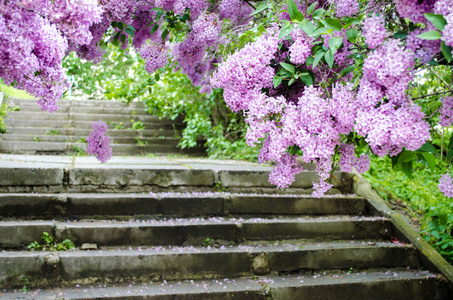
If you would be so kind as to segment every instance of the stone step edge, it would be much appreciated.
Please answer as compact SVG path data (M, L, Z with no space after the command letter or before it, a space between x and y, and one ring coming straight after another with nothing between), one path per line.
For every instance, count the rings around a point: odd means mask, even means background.
M0 247L5 249L25 247L35 241L41 241L42 232L47 232L59 242L69 238L77 246L87 243L93 243L98 246L113 245L178 245L201 245L208 240L208 244L213 246L217 239L224 244L232 241L239 244L245 241L261 241L299 239L334 240L352 240L363 239L390 240L392 233L390 223L387 219L378 217L370 217L356 218L349 216L344 216L333 218L306 218L298 219L294 218L278 219L248 218L240 220L217 220L183 219L167 221L141 222L104 222L100 221L82 222L29 221L25 222L0 221Z
M67 283L82 283L88 280L112 281L136 278L143 281L160 279L170 280L202 278L218 278L255 275L278 274L282 272L296 272L302 270L385 268L393 268L397 267L415 269L419 267L416 249L412 246L381 242L361 242L337 243L305 244L254 247L240 246L232 248L176 247L157 247L153 249L82 251L50 252L24 252L8 251L0 253L0 282L3 282L2 289L19 285L24 276L39 283L41 287L57 284L60 278Z
M270 299L294 299L296 292L299 299L329 299L326 290L330 290L330 295L343 299L354 299L354 295L359 299L383 299L383 292L390 291L389 296L401 299L429 298L423 292L435 289L441 291L441 295L447 296L443 290L442 279L436 274L426 272L414 271L388 270L387 272L379 271L372 271L364 273L352 273L339 272L330 274L279 276L260 276L254 279L250 278L226 278L218 280L200 280L162 281L140 284L133 283L111 286L104 284L94 284L90 286L82 286L63 288L57 288L50 290L32 290L25 292L17 291L0 293L0 297L7 299L25 298L66 299L99 299L104 298L113 299L117 298L140 299L175 299L175 297L186 297L192 299L238 299L261 300L266 297ZM357 297L357 292L365 289L366 295L362 294ZM420 287L415 289L409 288L413 286Z
M4 217L30 216L35 217L42 216L53 219L60 217L72 218L76 216L113 216L158 215L170 217L225 216L233 214L274 215L367 215L367 201L362 197L334 195L321 198L315 198L310 195L287 195L243 194L211 192L203 193L167 193L135 194L46 194L0 193L0 207ZM276 201L280 203L277 210Z

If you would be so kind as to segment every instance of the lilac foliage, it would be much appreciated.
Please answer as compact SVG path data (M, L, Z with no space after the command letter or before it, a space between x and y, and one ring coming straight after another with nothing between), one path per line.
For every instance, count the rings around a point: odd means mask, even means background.
M111 144L110 137L105 135L108 128L108 126L104 121L93 122L92 127L93 131L90 134L87 139L87 152L89 155L93 155L101 162L105 163L111 158L112 154L112 149L110 145Z

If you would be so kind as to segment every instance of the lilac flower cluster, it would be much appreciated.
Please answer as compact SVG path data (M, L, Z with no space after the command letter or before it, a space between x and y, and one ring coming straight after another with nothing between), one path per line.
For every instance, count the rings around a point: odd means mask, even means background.
M103 163L107 162L111 158L112 154L112 149L110 146L111 142L110 137L105 135L109 125L102 121L92 123L92 127L93 131L90 134L87 139L87 153L90 155L94 155L97 159Z
M248 105L262 88L271 87L273 78L275 74L275 70L269 66L271 59L273 59L278 48L278 30L275 28L270 28L267 33L259 37L257 41L246 46L229 57L227 61L220 65L211 78L211 82L213 86L224 89L224 98L228 106L235 112L248 109Z
M132 24L132 16L134 11L135 5L134 5L136 1L130 0L110 0L103 2L103 9L106 11L104 16L108 23L115 22L122 22L126 24Z
M203 12L199 16L192 24L192 34L194 34L194 39L196 43L203 45L207 48L213 46L219 39L219 35L221 30L222 24L219 20L218 16L216 14Z
M452 125L453 121L453 97L449 96L451 97L444 97L441 99L442 105L440 112L439 120L439 124L442 126L449 127Z
M340 148L340 155L341 155L339 163L343 172L351 172L354 166L358 173L364 173L368 171L370 165L370 161L369 156L363 155L358 158L355 154L355 148L353 144L343 144Z
M357 1L358 0L337 0L333 1L330 1L336 4L336 15L339 17L345 17L353 15L358 13L359 11L359 5Z
M386 30L384 24L385 24L384 19L382 15L378 16L374 13L373 16L365 19L363 26L363 34L365 38L367 44L369 48L373 49L378 47L379 45L383 44L384 40L387 35Z
M449 175L451 174L446 173L446 174L441 175L438 186L439 190L447 197L453 197L453 178Z
M67 41L50 21L33 12L21 7L12 1L7 2L3 1L0 4L0 66L0 76L8 86L15 82L18 88L24 89L38 98L38 103L42 109L53 113L57 108L56 103L67 88L68 84L61 63L68 46Z
M450 1L448 10L443 11L444 16L447 22L442 32L442 36L441 38L445 43L447 45L451 47L453 47L453 1Z
M394 0L396 10L401 17L410 19L413 23L422 23L426 24L427 20L423 14L432 12L435 4L436 0L425 0L421 1L407 0Z
M230 19L230 22L234 24L240 24L244 22L253 11L253 8L244 1L238 0L222 0L218 7L219 11L219 17L222 19Z
M289 47L290 59L296 65L305 63L306 59L311 55L311 43L313 42L313 38L307 36L307 35L302 29L296 28L291 33L292 41L293 39L293 44Z
M421 31L423 30L417 29L409 33L406 39L406 49L411 50L414 54L416 59L420 59L422 64L424 64L431 60L439 51L441 44L441 40L426 40L415 37L423 32ZM434 30L429 23L425 31Z
M147 72L152 73L158 69L164 67L167 62L168 62L167 55L169 48L168 44L161 43L157 44L153 43L146 43L142 45L140 50L140 54L143 59L145 59L145 68Z

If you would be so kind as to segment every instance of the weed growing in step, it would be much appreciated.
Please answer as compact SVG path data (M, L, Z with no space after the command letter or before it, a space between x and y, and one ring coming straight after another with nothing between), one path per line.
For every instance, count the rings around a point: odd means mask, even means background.
M52 130L47 130L45 134L46 135L59 135L61 134L59 129L50 129Z
M135 141L138 146L144 146L148 144L148 142L146 141L139 140L141 139L137 137L136 136Z
M13 107L8 107L8 111L19 111L20 109L20 107L19 106L15 106Z
M202 244L203 247L213 246L213 243L211 239L210 238L206 238L204 242Z
M112 126L113 124L115 130L125 129L125 127L123 123L123 122L118 123L120 124L116 123L112 123Z
M7 114L7 108L6 104L1 107L0 108L0 133L5 133L7 132L6 127L6 123L5 125L4 119L6 118Z
M130 129L135 130L144 130L145 128L145 126L143 122L141 121L137 121L136 123L133 119L131 120L132 126Z
M28 278L26 277L23 278L24 285L21 289L22 292L27 292L29 289L30 283Z
M69 239L66 239L60 243L52 236L47 232L43 232L43 234L41 238L44 244L40 244L36 241L33 242L28 245L28 248L31 250L54 251L65 251L74 249L75 247L74 243Z
M87 152L83 148L76 146L74 146L73 144L72 149L78 157L79 156L87 156Z

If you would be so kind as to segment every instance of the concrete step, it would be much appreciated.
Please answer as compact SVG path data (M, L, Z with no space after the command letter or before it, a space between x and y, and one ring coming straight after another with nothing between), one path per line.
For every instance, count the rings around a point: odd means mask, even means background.
M144 194L50 194L8 193L0 194L0 216L4 218L19 217L57 219L55 218L72 219L79 219L96 217L122 219L140 219L163 216L180 218L189 217L206 217L211 216L226 217L230 215L253 215L257 216L296 215L341 215L362 216L367 215L368 203L364 198L353 196L326 196L319 199L306 195L291 196L279 195L248 195L229 193L195 192L197 193L165 193L148 195Z
M124 222L118 221L83 221L79 222L31 221L7 221L0 222L0 249L24 248L34 241L40 241L43 232L47 232L59 241L70 239L77 247L85 243L94 243L100 246L111 245L145 245L200 246L208 237L214 246L215 240L222 240L231 243L239 244L245 241L271 241L303 239L320 240L352 240L356 239L389 240L392 236L392 229L389 220L381 217L371 217L329 216L330 217L268 218L218 218L186 218L158 220L154 219Z
M125 106L125 103L120 101L104 100L66 100L64 99L57 102L57 107L70 107L68 106L77 107L95 107L118 108L120 109ZM31 99L21 99L12 97L8 97L7 102L8 106L12 107L17 106L35 104L39 108L41 108L37 105L35 100ZM135 101L131 103L126 107L131 107L143 110L144 106L142 102Z
M179 122L168 119L161 119L157 116L144 114L138 114L134 115L121 113L121 114L116 115L118 112L110 114L95 114L77 113L55 112L51 114L44 112L11 111L13 112L8 112L8 119L27 120L25 121L34 120L36 121L41 120L45 121L50 120L66 121L70 119L76 121L87 121L92 122L102 120L108 122L114 119L113 122L118 124L122 121L125 127L126 127L134 122L140 121L152 123L165 124L173 124L181 126L183 124L176 124ZM112 130L114 127L112 124L111 126Z
M14 141L4 140L0 142L0 153L33 154L69 154L78 153L83 150L86 151L86 144L82 143L62 142L51 142L19 141ZM188 149L181 149L177 148L178 140L171 140L167 143L149 144L140 145L136 143L134 144L112 144L113 155L145 155L149 153L154 154L168 154L173 153L188 154L192 154L201 156L205 153L205 149L201 147L197 147Z
M8 127L8 134L23 134L35 136L38 135L45 135L53 130L59 129L59 135L69 135L83 137L87 137L92 131L92 129L68 128L42 127ZM160 128L158 129L146 129L142 130L122 129L109 129L106 134L113 137L125 136L124 137L136 136L143 137L160 137L180 135L180 131L172 129L164 129ZM5 134L1 134L0 139L7 135Z
M76 142L82 138L86 140L87 136L61 135L41 135L19 134L4 134L0 135L1 141L27 141L32 142L36 141L43 142ZM156 137L142 137L134 136L135 131L130 131L131 135L128 137L120 136L116 136L110 135L110 138L114 140L114 144L136 144L140 141L144 143L157 145L170 145L176 147L180 140L172 137L164 137L160 138ZM111 131L112 134L115 134L115 131Z
M128 106L124 108L116 107L98 107L88 106L90 107L80 106L60 105L57 111L51 114L47 112L41 110L40 106L34 103L21 103L20 105L14 106L9 106L10 108L14 108L18 109L17 112L31 112L52 115L58 113L72 113L89 114L93 115L98 114L109 114L114 115L120 112L125 115L148 115L147 110L143 107L134 107Z
M13 127L36 127L40 128L45 127L49 127L57 129L66 128L88 129L92 130L92 125L93 121L64 120L27 120L7 118L5 122L8 131ZM160 123L159 121L153 122L149 122L147 121L143 123L145 129L150 129L159 130L157 129L176 130L181 129L181 126L169 123ZM125 129L132 128L133 124L131 121L123 123ZM111 130L114 130L113 125Z
M299 299L322 300L330 299L343 300L371 300L394 299L404 300L425 299L440 300L449 299L448 287L445 281L434 273L397 269L389 269L384 271L370 270L363 272L344 272L340 271L290 275L284 276L261 276L254 278L231 278L208 280L158 281L149 282L142 284L130 283L111 286L110 284L97 284L65 288L61 287L49 290L34 290L23 292L17 290L0 293L1 299L146 299L157 299L161 300L178 299L212 299L224 300L237 299L246 300Z
M100 282L136 279L143 282L150 280L179 280L199 278L218 278L272 274L284 272L295 272L301 270L386 268L418 268L417 254L414 246L383 242L350 241L344 242L300 243L277 245L245 246L233 246L216 248L198 247L174 247L126 248L114 250L51 252L40 252L8 251L0 253L0 280L2 289L22 285L24 276L41 287L58 284L60 278L65 283L71 284L97 281Z

